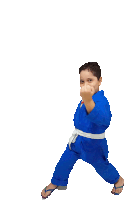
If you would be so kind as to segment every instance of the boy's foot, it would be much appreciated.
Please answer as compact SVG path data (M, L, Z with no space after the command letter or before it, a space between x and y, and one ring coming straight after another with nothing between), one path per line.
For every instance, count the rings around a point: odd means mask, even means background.
M47 191L45 194L45 189L43 189L41 193L42 197L45 197L51 194L52 191ZM50 189L54 189L58 186L57 185L53 185L51 182L46 188L46 190Z
M114 186L119 187L124 185L124 179L120 176L119 180L114 184ZM120 194L122 192L123 188L116 188L118 189L113 188L111 192L112 194L116 193Z

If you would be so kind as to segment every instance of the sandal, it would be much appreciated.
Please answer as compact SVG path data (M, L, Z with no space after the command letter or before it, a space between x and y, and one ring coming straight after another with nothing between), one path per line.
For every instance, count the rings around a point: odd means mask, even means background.
M119 187L114 186L115 189L119 188L123 188L124 185ZM114 193L114 195L119 195L121 193Z
M41 195L42 196L42 200L43 199L49 198L47 197L50 196L52 192L56 189L61 190L66 190L67 188L67 186L58 186L54 189L50 189L46 190L47 185L44 189L45 189L45 194L47 191L51 191L51 192L48 196L44 197Z

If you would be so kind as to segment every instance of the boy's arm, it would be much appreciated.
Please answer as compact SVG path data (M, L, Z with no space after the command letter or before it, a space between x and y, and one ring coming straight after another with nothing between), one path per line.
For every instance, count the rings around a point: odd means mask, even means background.
M92 100L88 102L84 102L86 109L88 113L88 114L92 111L95 106L95 102L93 100L92 98Z
M111 117L112 116L110 112L110 108L108 108L107 104L100 102L96 102L96 104L93 100L91 101L88 103L89 102L84 102L86 109L88 113L86 117L88 119L94 123L100 126L102 125L106 126L109 126L110 125Z

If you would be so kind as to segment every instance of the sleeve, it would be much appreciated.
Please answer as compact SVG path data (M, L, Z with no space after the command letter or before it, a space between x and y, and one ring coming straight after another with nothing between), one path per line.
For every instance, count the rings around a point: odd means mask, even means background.
M98 126L102 126L103 125L108 127L110 124L111 119L112 115L110 110L110 106L108 102L108 101L104 102L95 102L95 106L92 111L88 114L87 114L86 118L90 120L92 122L98 125Z

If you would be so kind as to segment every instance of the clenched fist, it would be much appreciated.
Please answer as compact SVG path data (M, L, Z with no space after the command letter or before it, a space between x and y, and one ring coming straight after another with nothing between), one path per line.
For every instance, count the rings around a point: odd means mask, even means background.
M80 95L82 98L84 102L88 102L92 100L92 97L95 92L95 91L94 87L89 85L84 85L86 86L82 86L80 90Z

